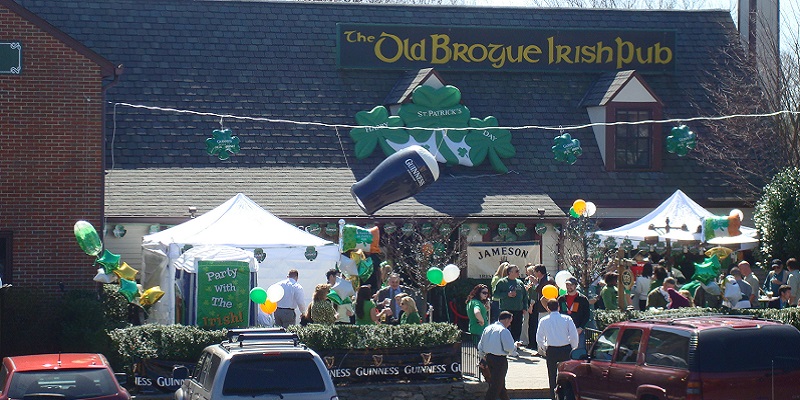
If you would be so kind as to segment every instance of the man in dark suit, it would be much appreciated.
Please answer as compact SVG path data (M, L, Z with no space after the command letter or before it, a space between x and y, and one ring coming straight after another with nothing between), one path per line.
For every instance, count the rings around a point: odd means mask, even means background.
M378 303L382 302L389 298L389 306L392 311L392 322L396 324L399 320L401 311L399 304L396 300L396 295L403 293L413 297L418 307L419 314L423 317L427 310L427 306L426 302L419 298L414 290L404 285L400 285L401 279L398 273L393 273L389 275L388 282L388 286L379 290L377 293L377 299Z
M785 308L793 306L790 301L792 294L790 285L781 285L778 292L780 296L768 302L768 308L782 309Z

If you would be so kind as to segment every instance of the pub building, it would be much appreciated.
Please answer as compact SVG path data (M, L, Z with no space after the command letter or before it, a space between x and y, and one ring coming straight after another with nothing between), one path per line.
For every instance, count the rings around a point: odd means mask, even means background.
M442 228L471 256L457 259L467 277L489 277L503 256L517 263L542 262L555 274L569 209L577 198L595 203L601 227L612 228L640 217L679 189L717 215L739 207L749 216L752 211L722 179L709 179L709 171L690 155L683 157L666 150L665 141L675 124L612 125L624 121L656 121L716 114L705 87L715 68L737 68L724 50L740 45L732 15L726 10L659 11L386 5L317 2L128 0L112 1L0 0L0 101L3 141L0 151L0 268L4 282L58 291L94 287L92 261L75 244L71 226L78 220L88 220L100 230L105 246L137 270L142 270L142 237L199 216L240 192L280 218L336 243L337 235L328 229L342 218L349 224L380 227L382 235L407 229L424 237L424 227ZM366 215L349 191L392 152L414 144L422 145L439 160L439 179L416 195ZM239 140L238 152L211 154L206 143L224 131ZM713 140L701 122L688 125L700 140ZM324 277L303 276L308 291ZM52 271L55 257L59 268L53 279L39 279Z

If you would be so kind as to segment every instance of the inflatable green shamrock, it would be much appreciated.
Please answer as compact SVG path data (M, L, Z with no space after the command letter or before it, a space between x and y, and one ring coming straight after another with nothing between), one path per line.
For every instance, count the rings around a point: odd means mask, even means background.
M222 129L212 131L212 138L206 139L207 151L208 155L217 155L220 160L226 160L233 154L238 154L240 150L239 138L235 136L231 136L232 132L228 129Z
M582 155L582 151L579 139L573 139L569 133L564 133L564 134L557 136L553 139L554 144L552 148L556 160L566 162L573 165L577 160L578 156Z
M687 155L692 150L696 147L696 135L685 125L680 125L682 126L671 128L671 134L666 138L667 152L676 154L680 157Z

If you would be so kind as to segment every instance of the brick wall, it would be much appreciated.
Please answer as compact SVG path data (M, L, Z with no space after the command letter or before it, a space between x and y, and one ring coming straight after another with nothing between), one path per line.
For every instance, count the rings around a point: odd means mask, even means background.
M13 236L13 275L4 279L22 287L42 287L53 293L58 291L60 281L66 289L95 287L92 278L97 271L92 266L93 258L84 254L77 245L72 229L75 222L81 219L90 221L98 230L102 229L104 180L102 159L103 137L102 122L103 106L101 69L97 64L32 23L0 5L0 41L19 41L22 45L23 66L21 75L0 75L0 232L10 232Z

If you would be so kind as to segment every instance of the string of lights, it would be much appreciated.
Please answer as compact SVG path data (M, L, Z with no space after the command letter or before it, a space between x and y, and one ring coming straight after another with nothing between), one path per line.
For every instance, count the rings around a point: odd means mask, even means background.
M510 130L535 130L558 131L571 131L600 126L638 125L645 124L682 124L699 121L718 121L737 118L756 118L775 117L781 115L800 115L800 111L780 110L775 112L756 114L736 114L720 116L694 117L653 120L606 122L598 122L579 125L555 126L526 125L522 126L474 127L447 128L448 131L481 130L495 129ZM222 119L228 119L259 122L280 123L331 128L339 129L375 128L372 126L341 124L310 121L300 121L289 119L243 116L164 107L125 103L113 103L115 108L119 106L163 112L213 117ZM381 126L381 129L397 129L401 130L408 129L408 127L399 127ZM415 128L415 129L439 131L443 128Z

